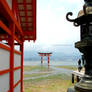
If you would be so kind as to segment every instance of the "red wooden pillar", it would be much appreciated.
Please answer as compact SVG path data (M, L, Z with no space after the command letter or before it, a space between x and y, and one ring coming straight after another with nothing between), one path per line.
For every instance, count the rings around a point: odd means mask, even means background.
M41 64L43 64L43 56L41 54Z
M14 0L12 0L12 11L15 17L16 4L16 1Z
M15 33L15 24L11 22L9 26L10 30L11 30L11 34L12 34L10 38L10 43L9 41L10 45L10 49L11 47L10 54L10 92L14 92L14 69L13 71L14 67L14 41L15 37L14 39ZM15 3L14 5L15 1L16 0L12 0L12 11L14 15L15 13Z
M50 59L48 54L48 64L49 66Z
M21 56L21 90L20 88L21 91L19 92L23 92L23 54L24 42L22 42L21 46L20 44Z
M48 70L50 66L49 65L50 59L48 54L47 58L48 56Z
M12 24L10 24L10 29L12 33L11 37L10 38L10 48L11 46L10 55L10 92L14 92L13 85L14 87L14 70L13 72L14 66L14 40L15 28L15 24L10 23Z

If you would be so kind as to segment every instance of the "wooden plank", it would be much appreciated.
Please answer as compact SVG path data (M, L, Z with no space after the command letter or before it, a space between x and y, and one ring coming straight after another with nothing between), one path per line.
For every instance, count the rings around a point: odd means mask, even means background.
M77 71L73 71L72 75L73 74L76 76L83 77L84 73L84 71L79 72Z
M72 74L72 83L74 83L74 80L76 76L76 81L79 82L81 77L85 76L84 75L84 71L79 72L78 69L77 71L73 71Z

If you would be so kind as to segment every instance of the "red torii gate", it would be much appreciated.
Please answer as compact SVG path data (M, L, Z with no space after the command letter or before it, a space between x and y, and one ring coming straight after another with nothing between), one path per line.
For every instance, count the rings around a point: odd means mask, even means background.
M44 56L48 57L48 64L49 66L50 58L50 57L52 53L39 53L41 52L37 53L41 56L41 64L43 64L43 58Z

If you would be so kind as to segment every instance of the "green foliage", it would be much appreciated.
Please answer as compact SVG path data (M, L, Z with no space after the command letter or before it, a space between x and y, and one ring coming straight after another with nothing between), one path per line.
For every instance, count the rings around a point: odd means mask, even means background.
M72 86L71 80L67 77L70 77L64 74L58 74L58 75L46 77L44 78L39 78L35 80L32 80L24 81L24 92L67 92L67 88L71 86Z
M66 74L60 73L61 74L57 74L44 77L40 77L35 79L24 80L24 92L67 92L67 88L71 86L72 86L71 78L72 77ZM24 77L35 77L48 74L49 73L51 73L49 72L54 70L50 69L48 71L48 67L42 66L24 66L24 71L32 71L37 70L41 72L39 73L28 75L24 75ZM58 68L72 69L73 70L78 69L74 66L55 66Z
M31 77L35 77L43 75L47 75L49 73L37 73L35 74L24 74L23 76L24 78Z

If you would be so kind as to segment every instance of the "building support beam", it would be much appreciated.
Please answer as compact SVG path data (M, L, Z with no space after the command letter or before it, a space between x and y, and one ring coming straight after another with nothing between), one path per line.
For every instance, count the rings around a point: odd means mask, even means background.
M24 40L21 46L20 44L21 57L21 91L19 92L23 92L23 55L24 49L23 51L24 45Z
M14 66L14 40L15 28L15 24L10 23L12 24L10 24L10 29L12 34L9 41L11 50L10 51L10 92L14 92L13 86L14 84L14 70L13 72Z

